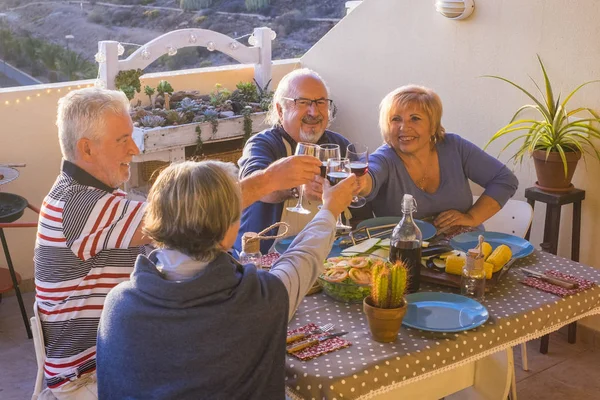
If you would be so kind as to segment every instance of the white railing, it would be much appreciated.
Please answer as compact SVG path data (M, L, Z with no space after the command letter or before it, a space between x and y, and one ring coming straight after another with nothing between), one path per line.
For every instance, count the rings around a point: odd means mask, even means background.
M169 32L143 45L126 59L119 61L120 45L117 41L99 41L98 46L99 52L96 58L99 63L99 79L104 88L115 89L115 78L119 71L134 69L144 69L154 61L165 54L175 55L177 49L200 46L205 47L210 51L220 51L241 63L254 65L254 77L258 85L263 88L268 84L271 78L272 60L272 48L271 41L275 39L276 33L267 27L255 28L253 34L248 38L249 47L230 37L217 32L203 29L184 29Z

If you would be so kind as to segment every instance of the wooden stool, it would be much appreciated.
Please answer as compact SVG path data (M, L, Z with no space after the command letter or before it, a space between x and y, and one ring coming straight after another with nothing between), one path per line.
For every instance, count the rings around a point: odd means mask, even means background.
M545 192L536 187L530 187L525 190L525 196L529 204L534 208L537 201L547 204L545 219L543 241L541 245L542 249L555 255L557 254L560 226L561 209L563 205L569 204L573 203L572 236L571 260L579 262L580 240L581 214L581 204L585 197L585 190L573 189L567 192L556 192L558 193ZM576 321L568 325L568 343L575 343L576 339ZM540 353L545 354L548 352L549 334L542 337L540 348ZM530 235L531 227L524 238L528 240Z

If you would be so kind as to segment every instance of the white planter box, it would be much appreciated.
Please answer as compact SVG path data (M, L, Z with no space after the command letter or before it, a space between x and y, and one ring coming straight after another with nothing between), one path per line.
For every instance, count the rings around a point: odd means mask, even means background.
M140 151L139 155L134 157L131 166L131 178L125 187L129 192L138 188L143 192L148 189L144 187L147 183L140 179L137 163L151 161L176 162L185 160L185 147L197 145L197 136L196 127L200 125L202 140L204 144L240 138L244 135L243 125L244 121L244 116L235 116L230 118L218 119L218 131L213 135L211 122L193 123L182 125L152 128L134 128L133 138ZM250 114L252 121L252 132L256 133L270 127L264 123L265 112Z

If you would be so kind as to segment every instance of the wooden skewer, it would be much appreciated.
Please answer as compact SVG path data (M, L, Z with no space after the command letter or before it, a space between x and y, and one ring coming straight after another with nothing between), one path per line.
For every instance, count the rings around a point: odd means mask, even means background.
M482 246L484 239L483 235L479 235L478 237L479 247L479 258L483 256L482 247L484 246Z

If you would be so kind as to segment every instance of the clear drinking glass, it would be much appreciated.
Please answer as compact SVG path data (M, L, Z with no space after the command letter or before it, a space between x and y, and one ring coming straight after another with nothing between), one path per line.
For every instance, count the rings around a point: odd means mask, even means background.
M327 178L326 173L328 160L332 158L338 159L341 158L340 146L336 144L331 144L320 144L321 151L320 149L320 159L322 163L321 167L321 177L325 179ZM323 207L319 204L318 208L319 210Z
M346 158L332 158L328 160L327 171L327 178L330 184L333 186L350 175L350 171L349 160ZM336 229L343 230L352 230L351 226L343 224L341 218L341 213L337 218Z
M309 155L318 158L320 157L320 146L315 144L301 142L298 143L296 148L295 155ZM302 206L304 190L302 186L299 191L299 196L297 204L293 207L287 207L288 211L294 212L302 214L310 214L311 212Z
M353 143L349 145L348 144L346 156L349 159L351 172L355 174L358 177L362 176L367 173L368 169L368 147L359 143ZM354 196L350 207L355 208L363 207L366 203L366 199L361 196Z

